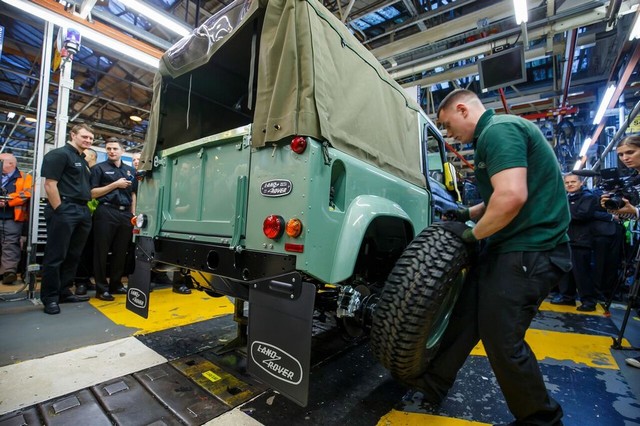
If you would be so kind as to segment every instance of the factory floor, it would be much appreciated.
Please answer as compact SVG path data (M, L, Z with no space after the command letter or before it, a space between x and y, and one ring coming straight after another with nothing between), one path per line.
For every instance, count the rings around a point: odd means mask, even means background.
M117 295L113 303L92 298L89 302L61 305L61 315L45 315L37 298L29 299L27 290L15 285L0 287L0 426L45 424L50 425L201 425L476 425L509 423L512 419L481 345L474 349L443 405L434 410L422 402L422 395L395 382L373 356L366 341L350 343L329 329L315 342L309 405L302 408L246 374L243 351L220 352L220 348L235 337L234 302L226 297L212 298L196 290L190 295L177 295L169 287L151 292L150 317L146 321L125 309L125 295ZM640 369L625 365L625 357L640 356L638 351L611 348L614 338L619 336L627 305L623 300L613 304L608 316L601 307L590 313L577 312L575 307L543 304L526 338L536 354L549 390L564 408L564 425L589 426L640 425ZM635 309L630 312L621 343L625 346L640 346L640 320Z

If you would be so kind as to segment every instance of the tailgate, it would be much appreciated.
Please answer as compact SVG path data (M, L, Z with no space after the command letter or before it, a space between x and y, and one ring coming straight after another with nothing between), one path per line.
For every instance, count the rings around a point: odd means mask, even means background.
M244 234L250 153L248 127L243 128L209 137L162 151L163 161L167 168L161 207L162 211L160 233L172 237L205 240L210 236L227 243L237 243Z

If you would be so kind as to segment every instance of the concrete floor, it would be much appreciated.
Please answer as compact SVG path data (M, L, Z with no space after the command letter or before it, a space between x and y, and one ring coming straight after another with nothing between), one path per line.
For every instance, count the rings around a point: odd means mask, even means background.
M441 407L434 411L422 403L422 394L413 392L394 381L372 356L368 344L341 344L328 333L325 341L316 348L321 359L312 370L310 402L307 407L300 407L257 382L245 373L241 354L219 356L215 349L233 337L236 329L231 316L233 305L227 298L211 298L199 291L187 296L173 294L170 289L154 290L151 317L145 321L126 311L123 296L117 296L116 302L104 302L93 299L88 303L64 304L60 315L50 316L42 313L42 306L31 300L8 301L26 294L8 295L15 287L2 286L4 301L0 301L0 426L14 422L18 413L26 424L40 424L42 418L48 424L102 424L97 420L103 416L109 424L146 424L137 412L113 409L109 398L100 398L99 388L116 383L144 383L144 378L163 368L180 371L197 383L184 366L204 365L248 392L242 397L216 394L214 390L193 389L203 398L217 395L207 416L196 420L182 418L178 408L170 416L176 424L289 425L442 425L506 423L512 420L481 346L476 348L459 374L458 380ZM639 356L640 352L611 349L612 337L617 336L626 304L613 305L610 318L600 307L596 313L579 313L572 307L554 306L545 302L526 338L539 359L548 388L564 408L564 425L640 425L640 370L627 366L623 360L629 356ZM47 416L54 405L69 401L70 395L78 401L97 395L99 412L89 422L86 412L81 417ZM625 344L640 346L640 320L634 310L624 333ZM157 391L152 398L168 406L181 404L177 401L164 402L162 391ZM331 351L339 354L329 357Z

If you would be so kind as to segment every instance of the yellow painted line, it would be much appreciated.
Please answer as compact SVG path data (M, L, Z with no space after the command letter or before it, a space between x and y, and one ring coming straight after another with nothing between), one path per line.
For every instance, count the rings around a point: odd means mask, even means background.
M558 305L551 304L550 302L544 301L541 305L540 310L556 312L563 313L568 313L580 315L589 315L602 316L605 312L602 306L599 304L596 305L596 311L590 312L583 312L577 311L576 307L580 306L580 302L576 302L576 306Z
M529 329L526 334L526 340L540 362L549 359L561 361L570 361L577 364L582 364L589 367L607 369L618 369L618 365L611 354L610 347L612 343L611 337L552 331ZM472 350L472 355L487 356L481 342ZM629 345L629 342L623 339L624 345Z
M381 418L377 424L377 426L416 426L420 425L439 426L450 426L489 425L491 424L460 419L444 417L428 414L403 412L395 410L393 410Z
M126 309L126 295L114 295L115 301L109 302L91 298L89 303L116 324L127 327L139 329L133 335L144 334L190 324L233 313L234 307L227 297L213 298L200 291L194 291L189 295L179 295L172 292L172 288L155 289L150 295L149 316L147 320Z

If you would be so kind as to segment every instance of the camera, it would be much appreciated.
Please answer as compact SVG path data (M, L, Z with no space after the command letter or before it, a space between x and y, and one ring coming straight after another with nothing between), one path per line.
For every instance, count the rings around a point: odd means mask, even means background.
M623 198L629 200L630 204L634 206L640 204L640 196L635 186L640 184L640 176L620 176L618 168L609 168L600 170L600 180L597 186L609 194L609 199L604 202L604 207L609 210L617 210L622 208L625 204Z

